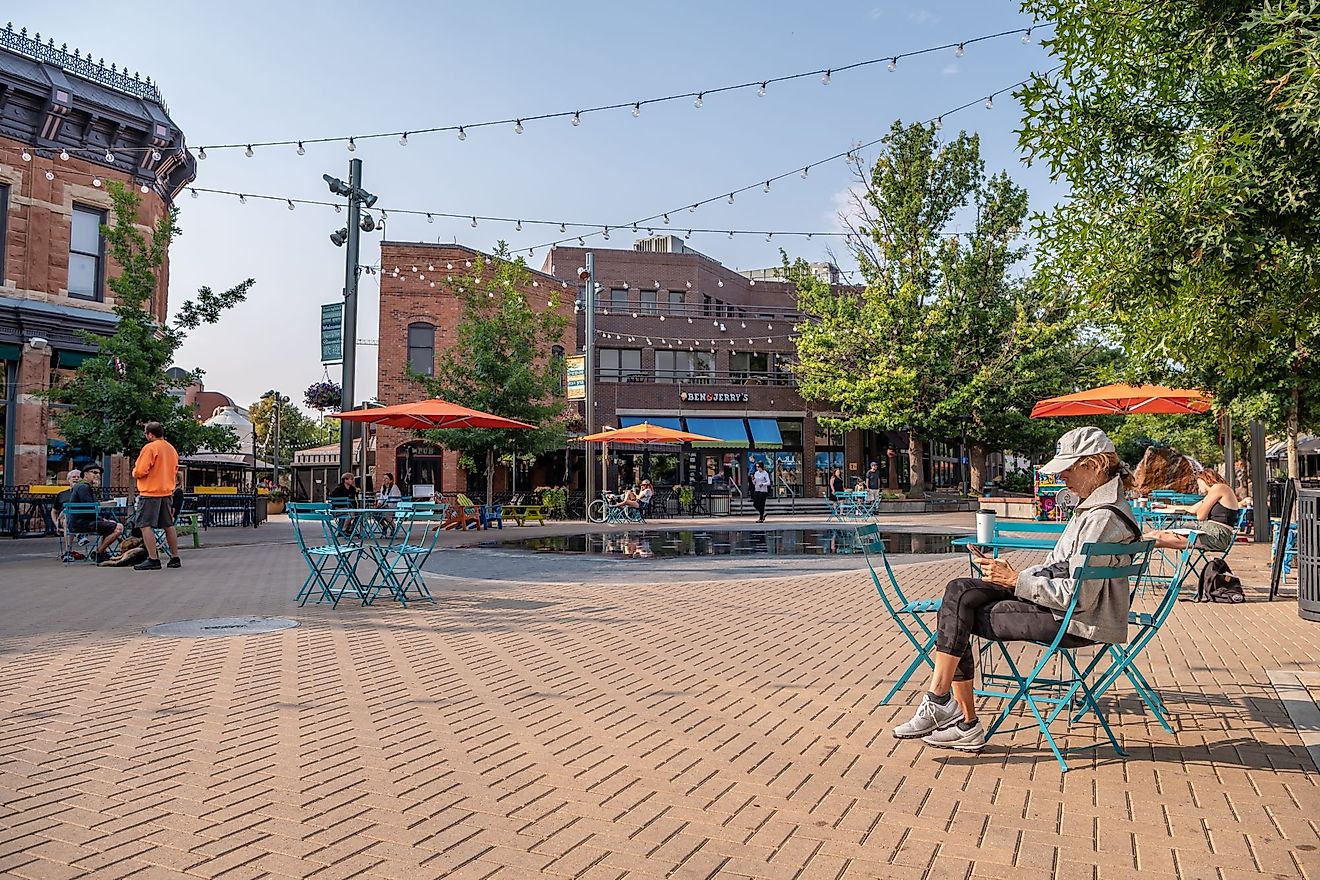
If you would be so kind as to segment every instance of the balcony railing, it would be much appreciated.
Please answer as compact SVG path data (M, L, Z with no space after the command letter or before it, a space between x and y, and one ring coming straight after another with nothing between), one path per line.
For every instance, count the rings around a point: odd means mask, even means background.
M775 373L750 371L718 371L712 370L700 372L656 370L652 372L621 371L598 371L597 381L603 383L633 383L658 384L797 387L796 376L786 372Z
M676 304L662 303L654 306L630 301L622 304L617 304L602 296L596 300L596 314L603 316L623 317L681 319L704 319L710 321L781 321L793 324L803 321L805 316L793 309L770 306L691 303Z

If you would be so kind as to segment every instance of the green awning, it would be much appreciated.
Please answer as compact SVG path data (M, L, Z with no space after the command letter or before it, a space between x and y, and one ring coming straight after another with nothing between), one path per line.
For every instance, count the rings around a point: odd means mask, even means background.
M94 353L84 352L62 351L58 351L57 356L56 367L63 369L76 369L87 359L94 356Z
M21 348L18 344L0 343L0 361L16 361L20 360L21 354Z

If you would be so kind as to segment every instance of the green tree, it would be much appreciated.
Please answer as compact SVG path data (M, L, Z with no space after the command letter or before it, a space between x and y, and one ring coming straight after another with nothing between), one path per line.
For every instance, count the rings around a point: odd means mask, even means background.
M54 409L52 419L62 436L75 447L133 456L143 444L142 427L147 421L160 421L170 442L185 456L200 450L233 451L237 441L227 429L198 424L192 409L172 392L201 377L200 369L178 383L165 374L188 333L203 324L216 324L224 311L242 301L254 282L251 278L221 293L202 287L195 299L181 303L170 322L161 326L149 310L171 242L180 232L174 207L158 220L149 242L137 224L141 197L118 182L108 182L115 222L101 229L111 257L122 271L107 282L117 299L113 310L118 322L114 333L107 337L84 332L84 340L99 347L98 354L85 360L68 380L48 390L48 399L61 407Z
M492 497L494 467L498 452L531 457L562 446L566 438L562 359L550 357L551 348L561 340L567 321L560 312L558 288L542 286L536 293L538 302L531 301L533 279L522 258L511 259L506 243L501 242L492 256L473 259L471 271L454 282L455 294L463 305L454 343L440 356L435 377L410 374L425 387L427 393L461 405L536 425L534 430L453 429L426 431L420 434L475 461L484 461L488 503Z
M1320 187L1320 44L1317 40L1320 5L1312 0L1189 2L1174 0L1027 0L1023 9L1056 24L1047 46L1063 64L1057 71L1035 77L1018 95L1027 109L1020 139L1028 154L1070 185L1070 197L1040 222L1042 268L1058 286L1077 288L1094 319L1110 325L1130 355L1130 377L1202 387L1229 408L1244 400L1260 414L1280 413L1271 426L1289 437L1289 473L1295 476L1297 431L1320 420L1320 213L1315 207Z
M280 406L280 460L283 465L291 465L295 451L338 442L338 420L332 419L327 423L323 423L307 415L296 405L290 403ZM272 398L264 396L248 406L249 416L252 422L257 443L260 448L269 450L271 437L274 427L274 407Z

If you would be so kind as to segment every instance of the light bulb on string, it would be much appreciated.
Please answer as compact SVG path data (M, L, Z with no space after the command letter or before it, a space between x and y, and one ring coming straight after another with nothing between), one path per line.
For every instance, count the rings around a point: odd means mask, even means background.
M357 150L355 139L353 136L348 139L347 147L348 151L353 152Z
M891 58L891 59L887 66L887 70L890 72L896 71L898 60L896 56Z
M610 237L609 232L609 227L603 227L603 238L608 241Z
M822 77L821 81L823 85L828 85L830 82L832 70L827 69Z
M69 161L70 156L67 150L62 149L59 156L62 161Z
M205 147L199 148L198 159L203 160L207 158Z
M632 232L636 233L638 231L638 227L636 222L633 222L632 227Z
M965 48L963 43L959 43L955 50L955 57L963 57L965 53Z
M113 153L108 150L105 154L105 158L106 162L111 163L115 163L115 157Z
M301 156L306 154L306 150L303 142L299 141L297 144L297 150L296 148L297 155Z
M516 134L522 134L524 131L524 127L521 119L516 119L514 130Z
M694 107L698 109L702 107L704 93L700 92L699 91L694 102Z
M198 199L199 195L196 189L190 189L190 194L193 199Z
M286 200L288 210L293 211L296 206L292 200ZM385 218L382 212L382 220Z
M808 177L809 171L810 166L805 166L802 170L800 174L801 178L805 179Z
M632 107L632 116L635 118L640 116L641 106L640 102L635 102Z
M254 155L254 151L252 145L247 145L244 154L247 158L252 158Z
M159 150L153 148L151 152L151 157L153 162L157 162L161 161L162 156Z
M428 212L426 215L428 224L434 224L434 216Z
M44 175L46 180L50 181L54 180L55 175L51 170L47 169Z
M140 187L140 191L144 194L148 193L150 191L150 187L144 182ZM50 175L47 179L52 179L54 175Z
M934 123L934 130L938 131L942 130L943 126L942 116L938 116Z
M578 240L579 246L585 246L585 242L583 238L579 235Z
M733 240L734 234L734 233L731 229L728 233L728 237Z
M574 127L581 125L581 111L575 111L571 119L571 123Z
M1030 44L1032 41L1032 32L1033 28L1029 27L1024 34L1021 41L1024 44Z
M467 139L467 135L463 126L459 126L457 132L457 136L458 140L463 141Z
M766 180L763 186L763 193L770 193L770 180Z
M92 181L93 186L98 188L102 186L102 182L99 176L95 176Z
M24 149L21 154L21 157L24 162L28 162L32 161L33 156L28 150Z
M478 224L474 215L471 219L471 227L475 228Z
M667 213L663 215L663 221L666 225L670 223L670 219L668 214Z
M734 204L735 200L735 198L734 193L731 192L728 197L728 203L730 204Z
M717 286L721 288L725 285L722 279L721 279L717 281Z
M516 228L515 226L516 231L522 231L522 223L520 219L516 221Z
M760 85L757 92L758 97L764 97L766 94L767 81L763 81Z
M566 224L562 222L561 223L559 227L559 231L562 233L566 232Z
M242 204L246 204L246 197L244 194L240 194L239 197L239 203Z
M408 132L404 131L399 140L399 146L408 146Z
M342 213L342 206L338 204L337 203L334 207L336 215Z
M993 109L993 95L987 96L985 104L986 109Z

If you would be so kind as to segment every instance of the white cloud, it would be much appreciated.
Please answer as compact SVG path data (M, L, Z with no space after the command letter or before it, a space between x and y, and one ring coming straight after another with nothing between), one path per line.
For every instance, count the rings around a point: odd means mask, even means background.
M946 76L955 76L960 73L960 66L955 63L951 63L942 68L942 74Z
M827 219L832 229L840 231L847 231L861 222L862 215L856 203L858 198L864 195L865 189L861 183L854 183L834 193L831 198L831 209L827 215Z
M940 18L928 10L920 9L908 13L906 18L909 23L917 25L922 25L935 24L939 22Z

